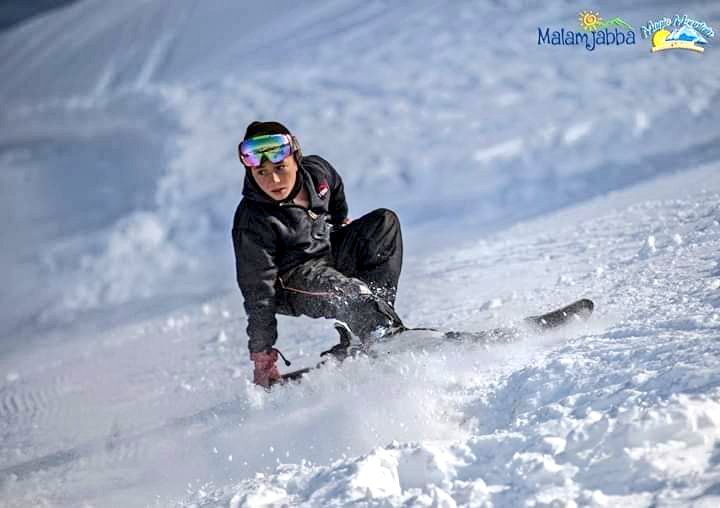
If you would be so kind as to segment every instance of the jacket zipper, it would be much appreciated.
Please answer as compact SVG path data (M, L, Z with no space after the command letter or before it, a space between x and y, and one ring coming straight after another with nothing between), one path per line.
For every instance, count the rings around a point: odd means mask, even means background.
M310 208L306 208L300 205L298 205L294 203L281 203L280 206L285 207L296 207L306 211L308 216L313 220L316 220L319 216L317 213L313 212Z

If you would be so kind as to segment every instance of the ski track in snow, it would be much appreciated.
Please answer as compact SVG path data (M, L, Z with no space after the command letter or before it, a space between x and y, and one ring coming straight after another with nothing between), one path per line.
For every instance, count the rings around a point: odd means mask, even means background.
M575 26L580 4L529 6L527 2L461 3L451 9L421 1L412 9L383 2L338 1L329 6L278 2L271 17L260 4L221 2L178 5L173 0L107 2L84 0L0 35L0 99L0 209L7 218L2 235L17 248L0 252L5 284L0 294L0 506L254 506L272 504L316 506L647 506L720 504L720 350L720 185L717 47L699 55L650 55L647 40L632 48L577 49L536 47L536 26ZM324 154L344 175L353 217L379 205L397 209L403 221L407 255L398 301L399 313L411 324L466 330L488 330L587 296L598 304L589 323L503 347L457 346L408 352L375 362L362 359L312 373L304 384L265 392L250 384L241 298L234 286L229 229L242 178L232 151L246 124L255 117L284 119L298 133L306 152ZM309 365L336 340L327 322L280 317L280 346L297 367ZM677 8L648 2L629 7L614 1L601 9L640 24ZM697 1L685 7L717 27L720 8ZM264 19L239 34L237 19ZM281 69L264 68L273 57L286 63Z

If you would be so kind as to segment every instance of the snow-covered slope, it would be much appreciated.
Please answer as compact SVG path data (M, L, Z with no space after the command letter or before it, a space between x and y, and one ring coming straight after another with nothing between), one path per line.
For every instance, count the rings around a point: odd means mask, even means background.
M677 503L712 506L717 500L718 381L720 161L717 102L720 78L712 41L703 55L674 52L652 55L647 40L630 47L580 48L537 46L537 26L575 27L582 5L509 2L453 4L340 1L332 4L150 1L108 2L84 0L0 35L0 209L3 213L0 291L0 505L48 504L105 506L306 504L437 505L657 505ZM375 364L363 359L313 374L308 383L267 393L249 385L244 316L234 279L229 230L243 175L233 152L246 124L255 118L283 120L297 133L307 153L320 153L333 162L345 178L353 217L380 205L398 210L403 222L407 255L397 307L409 323L471 330L488 328L586 296L597 300L597 316L589 325L499 348L462 347L401 355ZM281 348L299 365L310 365L335 340L327 322L281 318ZM639 24L671 12L656 3L625 5L604 4L601 14ZM720 7L701 2L683 7L717 28Z
M145 300L145 309L173 294L195 295L233 287L228 229L243 177L233 149L248 122L256 118L279 118L295 129L307 153L320 152L340 169L350 190L351 213L356 216L376 206L391 206L403 216L409 253L421 253L465 238L472 240L517 221L661 174L718 158L717 121L718 74L712 72L718 53L709 51L700 58L681 54L650 55L646 40L632 46L595 49L537 46L537 26L575 26L579 6L530 8L523 2L481 6L469 1L450 9L428 2L409 8L392 3L345 1L329 5L274 2L269 8L234 2L199 3L137 0L112 4L88 0L0 35L0 82L3 182L0 201L6 221L4 235L18 248L2 254L3 275L14 283L1 289L3 328L16 334L38 326L52 327L85 311ZM639 24L656 15L655 6L606 6ZM705 5L701 11L711 22L717 11Z
M180 503L190 506L253 506L270 503L319 505L376 504L442 505L491 503L500 506L546 503L643 506L698 500L713 506L718 478L715 445L720 427L719 303L720 187L716 164L638 186L514 228L459 252L444 252L428 258L409 275L404 300L408 321L476 330L510 322L517 316L589 294L599 307L594 321L548 337L529 337L517 345L492 348L450 346L427 353L420 350L377 362L360 360L314 373L305 384L264 392L248 383L249 362L234 338L242 336L244 323L231 295L180 308L161 319L143 320L99 335L83 336L16 355L3 392L4 436L13 446L3 449L5 495L18 502L50 498L63 504L143 505L158 495L161 505L170 504L184 487L191 494ZM332 344L332 334L320 321L282 320L283 350L299 365L312 364L320 350Z

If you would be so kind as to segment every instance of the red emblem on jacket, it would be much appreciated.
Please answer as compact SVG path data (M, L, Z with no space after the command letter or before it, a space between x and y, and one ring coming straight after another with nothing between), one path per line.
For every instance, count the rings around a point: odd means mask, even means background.
M322 181L318 186L317 191L318 195L320 198L324 198L326 194L327 194L329 190L329 186L327 182L326 181Z

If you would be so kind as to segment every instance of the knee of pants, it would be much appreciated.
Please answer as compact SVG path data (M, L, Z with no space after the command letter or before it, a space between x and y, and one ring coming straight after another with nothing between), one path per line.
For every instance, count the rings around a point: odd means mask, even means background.
M391 227L395 226L399 227L400 223L399 218L395 212L389 209L385 208L379 208L370 212L369 215L375 219L382 222L386 225Z
M374 237L370 241L373 257L378 262L384 262L399 251L401 257L402 255L402 236L399 219L396 213L388 209L380 208L373 211L377 220L376 224Z

